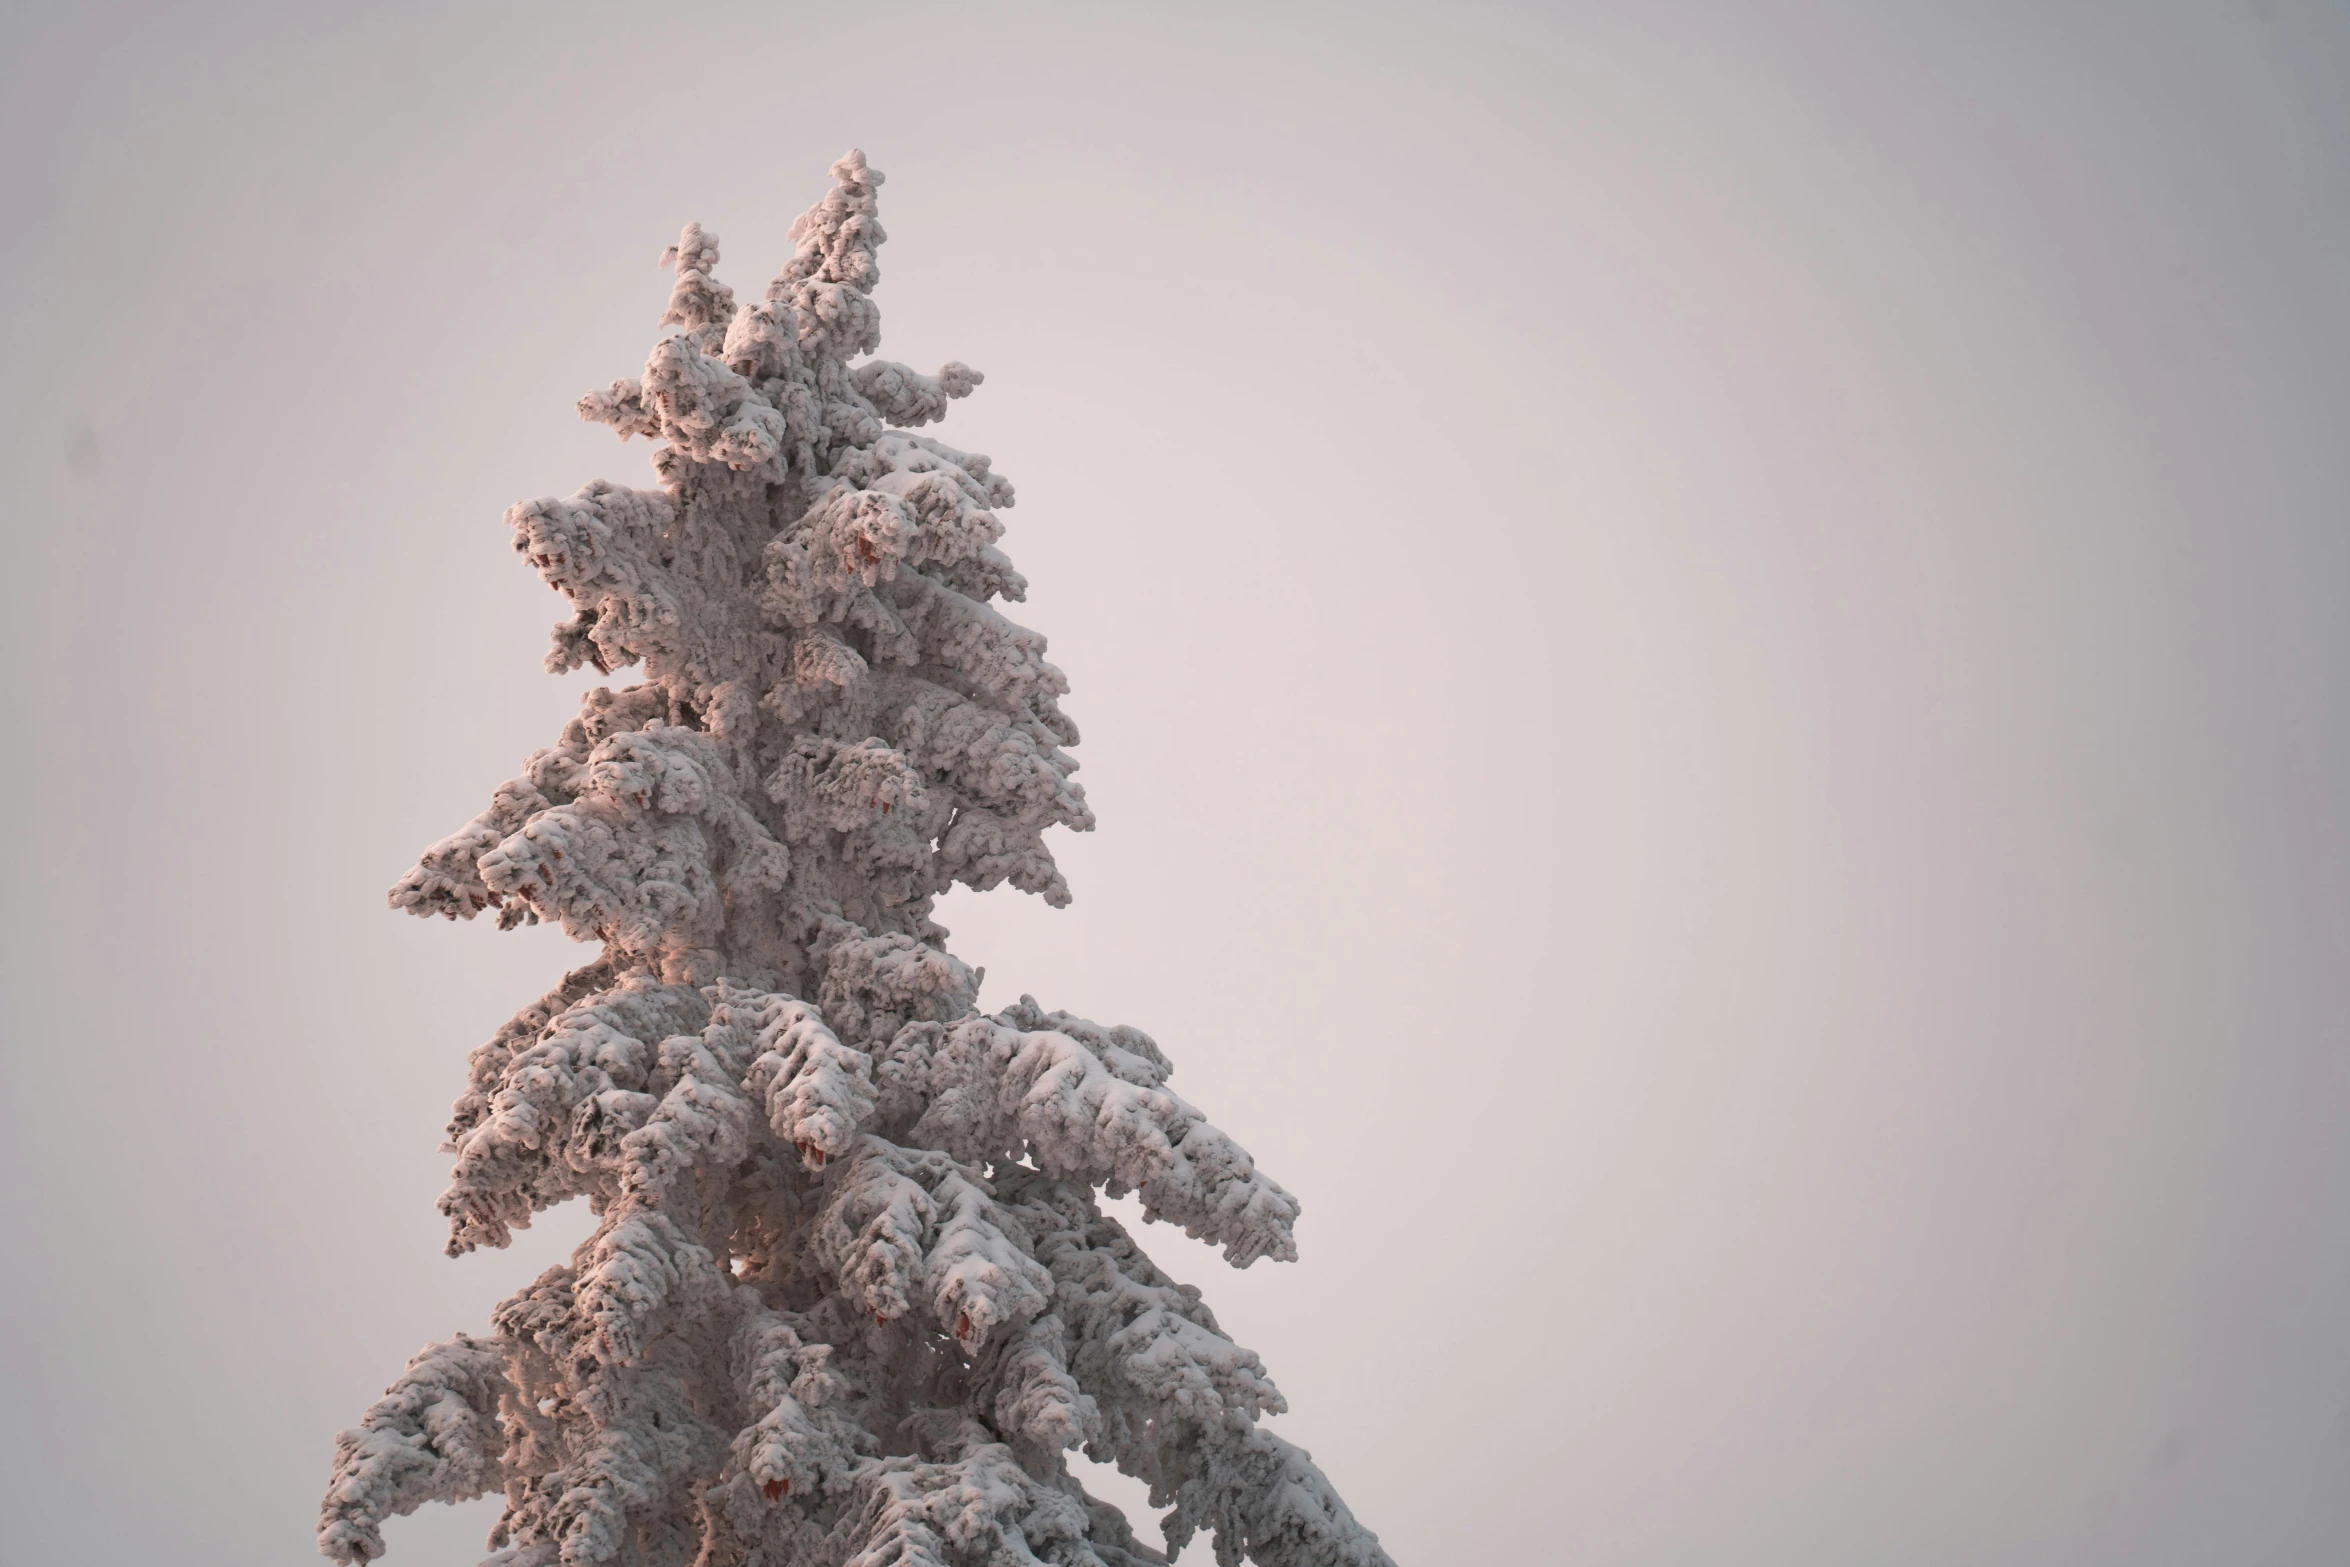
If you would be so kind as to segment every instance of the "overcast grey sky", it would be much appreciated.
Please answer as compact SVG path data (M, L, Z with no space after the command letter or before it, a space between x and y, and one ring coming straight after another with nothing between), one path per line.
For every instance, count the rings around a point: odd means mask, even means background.
M396 919L382 889L556 730L584 682L537 671L556 603L506 548L508 503L650 471L570 402L642 362L666 289L654 258L688 218L719 234L734 286L755 290L845 147L885 169L884 353L988 373L942 431L1019 484L1007 542L1073 692L1098 833L1064 846L1075 907L958 894L941 915L989 990L1149 1029L1185 1092L1305 1200L1301 1262L1235 1273L1180 1236L1146 1238L1271 1365L1306 1445L1404 1564L2294 1566L2350 1560L2350 18L2326 4L1711 4L1707 6L11 6L0 22L0 293L9 693L0 1561L39 1565L304 1563L332 1443L419 1345L466 1327L585 1232L558 1212L509 1253L442 1259L437 1141L467 1050L573 958L559 937ZM477 1560L482 1503L397 1526L394 1564Z

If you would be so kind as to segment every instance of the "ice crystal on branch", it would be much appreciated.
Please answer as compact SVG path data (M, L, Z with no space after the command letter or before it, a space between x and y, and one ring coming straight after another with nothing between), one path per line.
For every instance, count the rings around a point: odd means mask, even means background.
M592 691L559 737L393 887L395 908L507 925L551 920L601 953L477 1048L451 1123L450 1252L504 1244L541 1209L585 1195L599 1221L588 1242L491 1315L492 1334L427 1348L339 1446L319 1539L343 1563L383 1554L382 1521L426 1502L504 1493L490 1561L509 1567L1119 1567L1164 1560L1070 1474L1073 1448L1147 1481L1171 1550L1206 1528L1226 1566L1377 1567L1388 1559L1305 1456L1255 1423L1284 1405L1256 1356L1225 1337L1195 1290L1164 1277L1096 1201L1104 1188L1220 1247L1235 1265L1292 1256L1297 1203L1168 1085L1172 1065L1148 1036L1020 1003L983 1015L974 973L945 950L932 901L953 884L1069 897L1043 835L1092 827L1044 639L993 608L1026 586L997 545L1013 492L986 460L917 433L982 381L958 362L929 375L878 358L876 173L853 151L833 167L834 189L791 228L796 254L754 303L717 280L718 240L690 224L664 259L676 277L645 372L580 399L583 416L656 442L657 491L600 483L508 512L515 547L569 603L548 668L642 669L638 684Z

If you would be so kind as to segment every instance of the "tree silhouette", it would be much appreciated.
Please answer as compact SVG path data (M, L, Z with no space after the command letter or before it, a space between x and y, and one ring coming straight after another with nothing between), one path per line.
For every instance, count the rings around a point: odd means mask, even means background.
M1063 1454L1077 1447L1148 1482L1172 1551L1206 1527L1223 1563L1366 1567L1389 1561L1303 1453L1256 1424L1284 1404L1255 1355L1225 1338L1196 1291L1163 1275L1095 1199L1138 1192L1147 1214L1220 1245L1234 1265L1294 1256L1295 1200L1169 1087L1170 1061L1145 1034L1019 1004L982 1015L976 974L946 951L932 901L953 883L1069 898L1042 834L1093 826L1068 748L1078 740L1043 639L990 606L1023 598L1024 581L996 546L1013 492L987 461L916 433L982 379L953 362L933 376L878 359L876 173L853 151L832 168L836 186L790 230L797 252L759 301L739 306L716 276L717 240L689 225L672 253L676 281L644 374L580 400L583 416L659 441L656 491L595 484L508 512L516 549L571 603L549 669L643 667L640 684L591 692L559 738L394 886L391 904L415 913L557 924L601 953L477 1048L451 1124L450 1253L503 1244L540 1209L585 1195L599 1221L591 1239L492 1314L492 1333L427 1348L338 1446L320 1547L343 1563L382 1555L381 1520L424 1503L504 1491L491 1560L507 1565L1103 1567L1164 1560L1070 1475Z

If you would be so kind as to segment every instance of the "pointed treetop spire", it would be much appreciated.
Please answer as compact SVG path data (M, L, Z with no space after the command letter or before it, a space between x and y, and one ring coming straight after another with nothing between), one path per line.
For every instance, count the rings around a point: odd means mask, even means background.
M886 177L869 166L861 149L850 149L829 171L837 184L825 197L795 220L787 235L797 246L796 254L777 279L777 286L805 280L844 284L869 293L880 281L876 252L887 237L878 220L876 191Z

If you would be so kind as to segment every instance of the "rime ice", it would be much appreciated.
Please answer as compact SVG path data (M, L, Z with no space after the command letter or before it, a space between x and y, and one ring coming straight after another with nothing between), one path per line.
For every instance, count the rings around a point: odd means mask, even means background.
M426 1349L338 1446L319 1541L341 1563L382 1555L381 1521L430 1501L504 1493L490 1560L508 1567L1018 1567L1119 1567L1164 1560L1068 1473L1072 1447L1148 1481L1171 1551L1206 1528L1225 1567L1392 1567L1305 1454L1255 1424L1284 1405L1256 1356L1225 1337L1195 1290L1166 1278L1095 1199L1127 1193L1239 1264L1293 1256L1297 1202L1168 1085L1172 1065L1148 1036L1020 1003L988 1016L930 913L952 884L1069 897L1043 834L1092 827L1044 639L991 607L1025 591L998 542L1013 490L985 459L915 433L982 381L958 362L929 375L878 358L876 173L853 151L832 169L836 187L792 227L796 255L755 303L717 281L718 241L690 224L668 256L676 281L644 374L581 398L582 416L655 441L656 491L597 484L508 512L515 547L569 603L548 667L642 668L640 684L592 692L565 731L393 887L391 904L415 913L557 924L601 953L477 1048L451 1124L450 1251L502 1245L540 1209L585 1195L600 1223L588 1243L491 1314L491 1332Z

